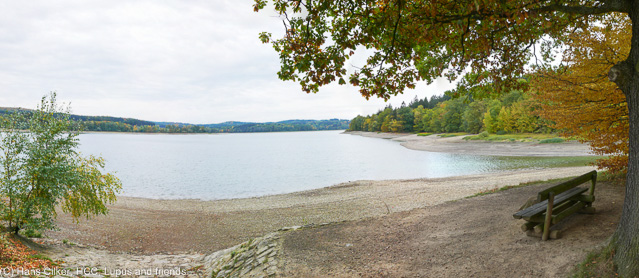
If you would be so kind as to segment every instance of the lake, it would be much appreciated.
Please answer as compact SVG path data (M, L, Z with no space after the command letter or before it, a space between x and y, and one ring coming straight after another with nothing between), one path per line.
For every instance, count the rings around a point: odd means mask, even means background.
M410 150L393 141L389 140L342 134L343 131L317 131L309 132L256 133L178 135L163 134L92 133L80 135L80 151L84 154L101 155L106 161L106 170L117 174L123 184L123 196L169 199L190 198L208 200L251 197L292 192L318 188L356 180L404 179L446 177L508 170L560 163L567 158L511 158L438 153Z

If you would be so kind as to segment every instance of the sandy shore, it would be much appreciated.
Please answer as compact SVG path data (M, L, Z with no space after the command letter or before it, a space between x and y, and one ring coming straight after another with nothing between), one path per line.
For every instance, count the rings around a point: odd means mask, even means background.
M109 215L75 223L68 215L60 214L57 222L61 230L47 233L52 238L105 247L109 250L142 253L173 252L209 252L229 247L276 230L281 227L353 220L384 215L397 212L435 205L469 196L478 192L527 182L575 176L590 171L593 167L569 167L563 168L526 170L433 179L356 181L319 189L288 194L254 198L211 201L189 200L159 200L139 198L120 197L116 204L110 206Z
M443 138L436 135L424 136L418 136L415 134L400 134L368 132L344 132L346 134L377 138L388 139L399 142L403 146L410 149L424 151L479 155L510 156L525 156L540 157L544 156L548 157L553 156L593 156L588 145L573 141L553 144L540 144L536 142L492 142L473 140L463 140L463 136Z

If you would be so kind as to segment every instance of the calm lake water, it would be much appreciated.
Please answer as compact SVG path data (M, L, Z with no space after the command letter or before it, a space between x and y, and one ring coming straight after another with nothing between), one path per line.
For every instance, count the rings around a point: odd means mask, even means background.
M169 199L190 198L207 200L250 197L293 192L324 187L348 181L361 180L427 178L454 176L508 170L517 168L545 166L565 162L566 158L507 158L437 153L411 150L404 148L394 141L343 134L339 131L320 131L314 132L179 135L159 134L80 134L81 153L100 155L107 160L106 169L111 172L115 171L123 184L123 196Z

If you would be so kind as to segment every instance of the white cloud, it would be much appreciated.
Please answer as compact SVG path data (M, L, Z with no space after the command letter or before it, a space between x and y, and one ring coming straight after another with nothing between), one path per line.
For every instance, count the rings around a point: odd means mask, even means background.
M308 95L300 91L298 84L278 81L276 73L279 68L277 53L269 46L260 43L258 33L262 31L273 32L276 37L283 31L280 20L270 11L252 12L252 1L157 1L37 1L4 1L0 6L0 67L0 106L34 107L42 96L51 91L57 91L59 100L72 103L73 112L86 115L106 115L138 118L147 120L210 123L232 120L249 121L274 121L297 118L312 119L339 118L351 118L359 114L372 114L386 104L380 100L365 101L353 87L332 85L322 89L318 95ZM443 93L442 89L429 89L421 85L419 90L391 99L393 105L410 101L418 91L420 97Z

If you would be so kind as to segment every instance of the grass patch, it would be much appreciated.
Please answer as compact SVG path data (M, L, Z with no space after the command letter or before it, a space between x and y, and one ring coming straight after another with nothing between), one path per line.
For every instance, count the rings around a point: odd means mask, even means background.
M487 163L491 163L495 168L505 170L515 170L527 168L546 168L569 167L588 166L595 162L602 157L592 156L579 156L575 157L490 157Z
M599 173L598 171L597 181L608 182L614 185L618 185L622 186L625 185L626 179L626 174L627 173L623 172L612 173L608 171L600 171Z
M617 269L613 261L614 252L615 250L609 245L589 253L583 261L575 267L573 276L571 276L575 278L598 277L619 277L615 270Z
M462 139L467 140L478 140L498 142L527 142L540 141L553 138L557 138L556 134L538 134L532 133L510 134L504 134L500 135L496 134L489 134L485 132L479 133L481 134L467 136Z
M443 138L454 137L466 135L468 133L462 132L458 132L456 133L443 133L438 135L438 136Z
M562 138L556 137L558 138L554 138L544 139L538 142L541 144L558 143L563 143L565 140Z
M490 189L482 191L479 192L469 196L465 197L467 199L481 196L488 195L503 191L508 190L513 188L522 187L526 185L512 185L510 186L506 186L499 188Z
M418 133L417 136L429 136L433 134L434 133Z

